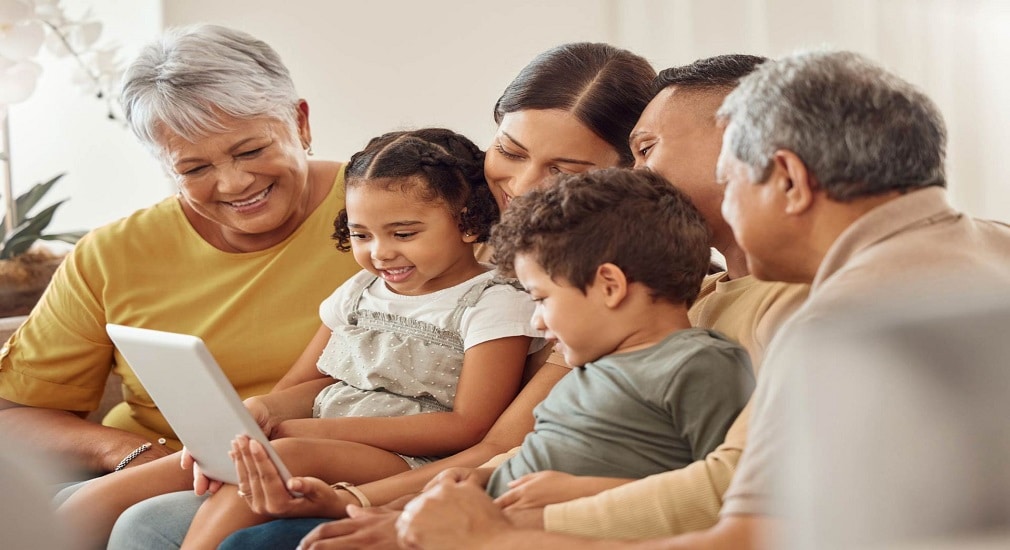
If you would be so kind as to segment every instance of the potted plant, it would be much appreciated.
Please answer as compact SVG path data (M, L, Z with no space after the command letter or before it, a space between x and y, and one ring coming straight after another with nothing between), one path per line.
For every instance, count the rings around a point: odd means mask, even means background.
M83 235L84 231L65 233L45 233L56 211L67 199L61 200L33 213L40 202L50 190L65 174L59 174L48 181L37 184L14 200L0 225L0 318L27 314L37 302L63 257L39 246L34 246L39 240L57 240L74 244Z
M119 70L114 48L96 46L103 25L86 14L80 18L68 17L59 0L0 0L0 125L0 165L0 194L3 200L3 221L0 225L0 317L27 314L43 292L63 256L37 245L39 240L59 240L75 244L84 232L51 234L46 231L63 200L40 209L36 208L63 173L14 198L12 183L8 106L26 100L33 92L42 68L36 57L44 43L52 57L69 57L76 61L79 83L84 85L86 91L105 101L109 109L107 117L115 121L113 88L118 80Z

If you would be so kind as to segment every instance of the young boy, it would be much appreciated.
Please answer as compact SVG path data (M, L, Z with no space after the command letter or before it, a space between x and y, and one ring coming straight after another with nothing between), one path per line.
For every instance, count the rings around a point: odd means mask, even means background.
M638 478L686 466L716 448L753 391L754 379L746 351L713 331L692 328L687 316L710 262L709 236L706 224L689 200L661 177L651 172L610 169L563 177L548 189L534 191L513 200L491 235L497 265L503 273L516 275L538 305L533 317L534 326L545 331L575 370L560 381L534 412L536 423L517 454L496 468L476 472L494 498L507 491L510 482L535 471L556 470L575 475Z

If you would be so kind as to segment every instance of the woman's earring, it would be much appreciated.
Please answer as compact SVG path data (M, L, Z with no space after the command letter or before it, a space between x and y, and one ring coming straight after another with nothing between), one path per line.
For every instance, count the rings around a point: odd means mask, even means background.
M306 154L309 156L313 156L314 153L312 147L311 143L307 146L306 150Z

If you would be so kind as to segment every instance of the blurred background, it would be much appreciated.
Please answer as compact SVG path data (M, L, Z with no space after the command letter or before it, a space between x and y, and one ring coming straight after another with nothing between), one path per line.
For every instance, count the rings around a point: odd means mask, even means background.
M605 41L631 50L649 59L657 70L712 55L735 52L779 56L800 48L824 46L861 51L924 89L938 104L949 126L949 180L953 203L974 216L1010 220L1010 188L1001 181L1010 171L1010 157L1005 149L1010 140L1010 72L1010 0L509 0L393 0L372 2L311 0L65 0L60 3L68 14L80 14L102 23L101 42L114 46L123 64L165 27L209 21L242 29L272 44L290 68L301 95L309 101L316 158L345 160L371 137L393 129L434 125L450 127L486 146L494 132L491 109L502 89L535 54L566 41ZM73 88L74 64L42 53L36 59L43 69L32 97L9 108L14 195L63 171L68 173L47 199L70 197L50 226L55 231L87 229L115 220L175 192L156 161L139 145L121 122L107 120L107 104Z

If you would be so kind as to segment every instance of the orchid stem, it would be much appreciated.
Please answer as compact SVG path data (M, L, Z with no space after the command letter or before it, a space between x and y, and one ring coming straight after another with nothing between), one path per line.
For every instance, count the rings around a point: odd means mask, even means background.
M41 20L45 25L50 28L52 32L56 34L67 50L75 59L90 79L101 89L101 80L84 61L79 54L71 45L65 34L56 26L52 23L46 20Z
M3 180L4 211L6 214L4 217L5 235L12 235L14 228L14 221L16 217L12 178L9 131L9 111L3 105L1 108L7 111L1 113L3 121L2 130L2 144L3 150L2 155L2 159L4 163Z

